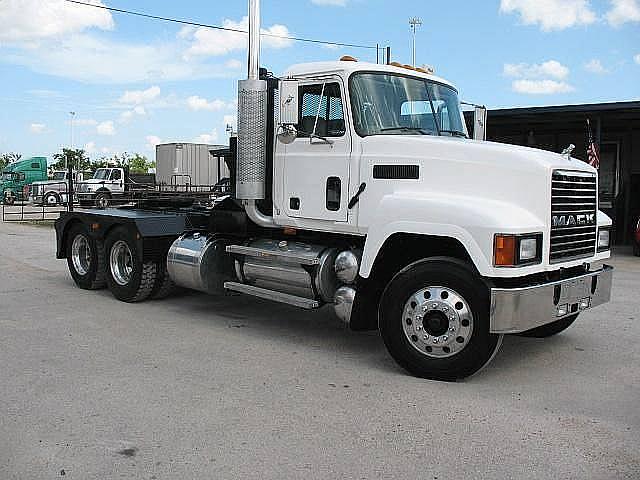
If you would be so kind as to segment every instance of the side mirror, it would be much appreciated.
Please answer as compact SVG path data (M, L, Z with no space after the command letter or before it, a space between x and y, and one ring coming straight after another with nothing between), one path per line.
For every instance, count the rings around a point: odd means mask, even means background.
M299 122L298 93L299 81L286 79L280 81L279 86L280 112L280 116L279 121L280 125L297 125Z
M486 128L487 112L487 108L483 106L476 106L474 110L474 125L473 138L477 140L486 141Z
M296 128L292 125L281 125L278 129L277 136L278 140L285 144L289 144L293 142L297 137L297 132Z

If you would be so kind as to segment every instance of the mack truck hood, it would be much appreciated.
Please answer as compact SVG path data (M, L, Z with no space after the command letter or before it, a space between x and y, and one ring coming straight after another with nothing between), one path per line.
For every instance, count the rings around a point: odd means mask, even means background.
M445 199L455 205L457 201L473 203L485 202L494 205L493 210L504 210L506 219L508 210L518 209L522 212L521 216L534 217L536 221L531 223L548 226L549 220L552 172L556 169L596 173L595 169L579 159L568 159L566 155L525 147L451 137L404 135L369 136L362 140L362 166L372 172L374 165L420 165L419 181L395 180L390 181L371 179L386 195L391 194ZM512 220L513 227L518 226L516 220ZM511 218L518 217L512 213Z

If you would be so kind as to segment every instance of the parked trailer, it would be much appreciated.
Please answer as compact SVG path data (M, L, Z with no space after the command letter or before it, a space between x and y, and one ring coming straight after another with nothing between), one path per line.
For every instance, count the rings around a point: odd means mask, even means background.
M190 185L215 185L225 178L229 177L230 173L224 161L224 152L229 147L218 145L183 143L169 143L156 145L156 181L158 185L179 187L185 189Z
M66 213L56 222L57 258L66 258L76 285L90 290L107 286L118 300L133 302L165 296L174 284L216 295L231 291L309 309L332 304L336 314L354 330L379 329L390 355L410 373L425 378L453 380L474 374L494 357L506 333L548 338L573 324L581 312L610 301L612 268L596 266L609 257L610 218L598 210L596 170L567 155L468 139L455 86L427 72L399 65L366 64L352 59L294 66L279 78L258 67L260 25L257 0L250 0L249 78L239 82L237 147L233 142L226 157L233 181L233 191L206 202L189 197L141 200L137 207Z

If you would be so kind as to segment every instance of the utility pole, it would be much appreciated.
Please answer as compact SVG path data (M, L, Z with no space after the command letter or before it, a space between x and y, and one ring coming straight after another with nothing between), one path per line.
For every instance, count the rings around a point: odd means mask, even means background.
M409 24L412 31L413 41L412 64L414 68L416 65L416 31L417 27L423 25L422 20L418 17L413 17L409 19Z
M74 118L76 114L76 112L75 111L71 111L69 112L70 116L70 123L71 137L70 150L73 150L74 146ZM65 171L68 167L67 162L67 156L65 156Z

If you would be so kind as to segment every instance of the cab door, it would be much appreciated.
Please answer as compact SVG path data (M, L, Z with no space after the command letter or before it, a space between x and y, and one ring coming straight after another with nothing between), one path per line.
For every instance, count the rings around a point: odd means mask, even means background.
M352 141L349 130L346 126L344 108L344 88L339 78L301 83L299 89L299 108L300 112L296 138L285 147L283 178L283 208L288 217L346 222L349 184L349 169L352 146Z

